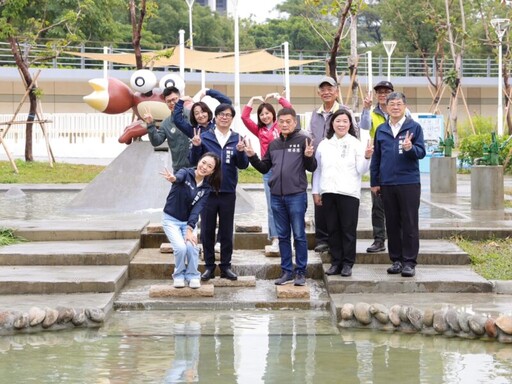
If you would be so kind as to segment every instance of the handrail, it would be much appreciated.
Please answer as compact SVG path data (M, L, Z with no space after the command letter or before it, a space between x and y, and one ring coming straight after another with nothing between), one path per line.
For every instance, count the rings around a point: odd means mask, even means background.
M487 57L480 58L464 58L462 64L462 77L498 77L498 67L497 58ZM328 56L328 52L313 52L291 51L289 55L290 59L306 60L315 59L320 61L289 69L291 75L325 75L325 61ZM424 65L422 58L408 56L402 57L391 57L391 77L402 77L406 76L419 77L425 76ZM64 69L103 69L103 61L63 54L52 61L40 65L46 67ZM0 66L14 67L16 65L8 44L0 41ZM372 62L373 76L387 76L387 56L374 56ZM68 48L68 50L86 53L103 53L103 48L81 45ZM368 70L367 55L363 54L359 56L358 74L366 77ZM339 74L347 71L348 56L338 56L337 62ZM109 70L131 70L134 68L121 64L109 63ZM43 49L43 45L32 48L30 58L34 59ZM430 75L435 76L434 58L428 58ZM453 67L451 58L444 62L445 71ZM111 51L120 52L131 52L131 49L111 48ZM271 73L280 74L285 70L278 70ZM275 51L274 55L280 57L281 52Z

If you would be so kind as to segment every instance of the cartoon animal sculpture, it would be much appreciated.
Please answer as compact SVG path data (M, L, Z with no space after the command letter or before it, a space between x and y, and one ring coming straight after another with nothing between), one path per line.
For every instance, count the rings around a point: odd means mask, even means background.
M117 114L126 112L131 108L134 114L138 119L133 122L125 128L123 133L118 140L121 143L130 144L132 140L147 134L146 123L142 120L142 116L148 111L152 114L157 126L166 118L171 114L171 110L166 106L162 93L165 88L171 86L176 86L182 95L186 84L178 74L170 74L166 75L158 82L155 74L149 70L142 69L137 71L131 76L130 83L131 88L121 81L114 78L100 78L89 80L89 83L93 89L93 92L82 99L94 109L107 114Z

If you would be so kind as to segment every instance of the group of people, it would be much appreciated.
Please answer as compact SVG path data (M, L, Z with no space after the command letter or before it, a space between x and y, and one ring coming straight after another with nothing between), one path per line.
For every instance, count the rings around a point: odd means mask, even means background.
M261 158L257 154L249 137L243 137L231 129L235 112L230 99L216 90L208 89L202 94L216 98L220 103L213 113L205 102L193 103L189 112L184 105L192 100L187 96L181 96L175 87L164 90L164 99L173 113L157 127L150 113L144 115L151 143L156 146L167 140L173 161L173 173L166 169L161 174L172 184L164 209L163 228L173 248L175 258L174 287L200 288L200 280L207 281L215 276L215 243L220 242L220 277L236 280L237 276L231 267L236 190L239 170L247 168L249 164L262 173L268 212L268 236L274 250L280 250L282 275L275 281L276 286L291 283L300 286L305 285L308 257L305 218L307 207L308 172L312 173L312 189L315 213L315 252L330 251L332 264L325 274L351 276L356 254L357 228L362 175L370 170L372 198L372 220L375 241L367 252L384 252L386 236L392 265L386 272L407 277L414 276L419 244L418 215L420 192L419 160L425 156L422 128L407 115L406 99L403 94L395 92L390 82L381 82L374 87L378 97L378 105L371 111L371 94L365 100L360 125L356 123L351 110L338 102L338 85L334 79L326 76L318 84L318 94L322 101L321 107L313 111L310 123L305 131L299 127L297 115L290 102L277 93L252 97L242 111L242 122L258 138ZM204 272L199 274L196 226L199 216L201 220L201 242L203 247L205 266ZM359 129L369 130L371 139L365 143L360 142ZM259 102L256 123L251 118L254 102ZM270 99L276 99L282 108L276 113ZM295 267L293 260L293 248L295 252Z

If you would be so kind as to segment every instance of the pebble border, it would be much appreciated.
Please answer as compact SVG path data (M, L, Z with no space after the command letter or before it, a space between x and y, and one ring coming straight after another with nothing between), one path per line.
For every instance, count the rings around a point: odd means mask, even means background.
M84 328L98 328L104 323L106 316L103 310L98 308L72 308L60 306L56 308L46 307L42 309L38 307L32 307L28 312L12 311L6 311L0 312L0 335L9 335L21 333L28 333L44 331L52 331L75 328L79 327Z
M385 331L398 331L406 333L419 333L429 335L439 335L472 339L480 339L496 341L503 343L512 343L512 316L501 315L496 318L479 314L471 314L464 312L460 312L453 308L435 310L430 307L423 311L412 306L394 304L388 309L385 305L377 303L371 304L361 302L354 304L346 303L341 306L341 320L338 325L342 328L364 328L377 329Z

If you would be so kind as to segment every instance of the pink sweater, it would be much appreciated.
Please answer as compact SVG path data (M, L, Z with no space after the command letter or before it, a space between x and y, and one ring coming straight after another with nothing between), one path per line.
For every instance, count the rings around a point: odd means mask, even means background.
M267 151L269 145L274 139L279 137L280 131L276 120L270 128L264 127L258 127L257 123L251 120L250 115L253 108L247 105L243 109L241 118L244 124L260 141L261 157L263 157ZM281 97L278 102L284 108L292 108L291 103L287 100L285 98Z

